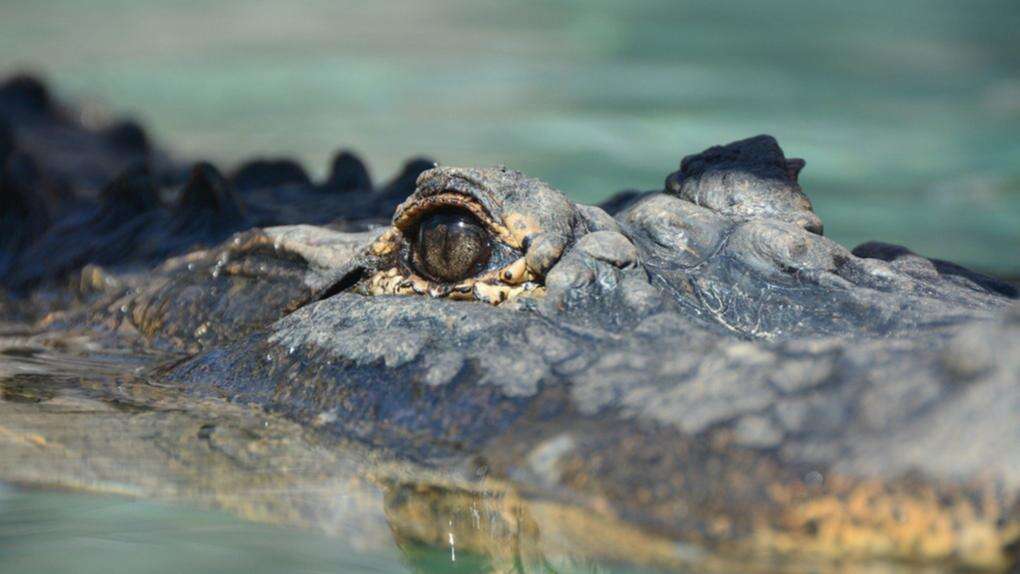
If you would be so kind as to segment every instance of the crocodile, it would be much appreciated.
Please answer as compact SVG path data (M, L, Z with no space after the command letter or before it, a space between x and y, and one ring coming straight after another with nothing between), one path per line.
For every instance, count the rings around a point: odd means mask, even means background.
M1020 555L1020 312L1014 285L880 241L848 249L830 240L797 179L806 162L786 156L774 137L761 135L686 156L659 190L618 196L599 206L577 204L551 185L506 167L462 168L414 164L413 185L339 202L279 162L264 162L228 181L203 163L187 177L179 203L221 208L224 202L189 201L189 188L220 199L245 180L262 189L253 207L308 200L283 222L219 214L177 243L136 215L110 218L136 222L141 251L94 259L120 238L91 215L81 225L42 225L17 252L30 259L89 233L91 248L67 264L38 264L35 277L11 272L3 277L12 294L83 267L79 283L92 285L85 299L35 318L35 342L59 335L85 337L108 349L143 349L155 355L130 397L119 384L105 389L127 403L174 404L173 424L155 425L149 415L120 414L147 432L124 432L136 486L159 482L157 466L143 463L173 451L175 474L202 474L197 444L219 440L243 475L267 471L286 477L327 473L317 458L363 452L447 478L408 481L406 474L383 473L384 508L397 543L445 544L442 521L500 484L484 512L504 535L457 533L477 550L519 569L541 569L544 560L504 546L505 539L584 539L618 559L711 566L720 555L749 561L886 560L998 569L1016 568ZM130 167L105 188L107 210L163 193L151 168ZM0 465L0 479L95 486L51 461L25 468ZM28 411L4 448L28 448L53 431ZM218 473L201 488L227 493L238 481ZM247 419L263 416L281 428L271 441ZM286 513L286 498L248 514ZM200 244L225 220L226 240ZM146 449L142 436L161 437L159 456ZM183 439L195 417L211 420ZM369 188L361 175L338 178ZM71 450L89 458L89 443Z

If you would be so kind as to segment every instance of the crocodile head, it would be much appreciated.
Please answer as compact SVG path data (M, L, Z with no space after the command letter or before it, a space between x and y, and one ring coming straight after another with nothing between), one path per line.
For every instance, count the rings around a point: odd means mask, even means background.
M801 163L786 159L772 138L752 138L687 158L662 191L630 197L615 213L574 203L548 184L507 169L434 168L420 175L413 194L395 210L391 224L350 234L323 226L287 226L244 232L221 246L168 261L153 277L95 309L95 320L121 334L188 351L191 357L158 372L161 382L267 407L319 428L429 461L468 460L529 489L597 507L678 539L769 552L835 552L841 535L868 541L865 556L962 556L970 564L1002 559L1020 530L1016 508L1020 471L1015 418L1020 400L1013 376L1019 314L1008 312L1010 287L969 271L889 246L870 244L851 252L820 234L821 224L795 180ZM937 547L923 545L943 524L961 524ZM860 508L861 503L911 518L906 525ZM975 503L988 488L1004 493L978 514Z

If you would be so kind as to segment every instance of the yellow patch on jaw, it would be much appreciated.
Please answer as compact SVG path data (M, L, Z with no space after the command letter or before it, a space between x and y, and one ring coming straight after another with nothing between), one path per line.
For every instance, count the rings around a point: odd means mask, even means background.
M536 280L536 275L528 268L525 257L521 257L511 263L500 270L497 277L500 282L510 285L518 285L526 282Z
M474 298L480 301L484 301L494 305L498 305L516 297L529 291L533 288L533 284L526 284L517 286L497 285L478 282L480 283L475 283L473 291Z
M916 560L935 562L951 560L973 568L1002 570L1011 558L1003 551L1020 538L1020 524L1004 520L1010 511L995 494L995 489L987 485L982 496L970 496L961 488L952 487L939 489L929 484L889 485L877 480L854 481L837 476L830 478L829 493L806 497L785 485L774 485L772 494L787 504L779 530L766 527L756 532L754 541L761 549L789 554L799 553L843 557L878 555L885 558Z
M366 287L369 294L373 295L394 294L398 294L399 285L403 282L404 278L399 275L398 270L394 268L379 272L370 277L367 282Z
M448 289L442 288L416 275L404 276L395 267L374 274L365 281L361 291L368 295L423 295L437 298L442 297L454 300L476 300L498 305L523 294L541 296L545 291L538 285L529 281L524 281L519 284L498 283L496 273L490 273L484 278L471 278Z
M400 245L400 233L397 229L391 228L387 230L372 244L371 249L372 254L378 256L386 256L391 254L398 250Z
M513 240L507 242L518 249L525 244L524 242L527 237L539 234L542 230L538 223L532 216L515 213L510 213L505 218L509 234Z

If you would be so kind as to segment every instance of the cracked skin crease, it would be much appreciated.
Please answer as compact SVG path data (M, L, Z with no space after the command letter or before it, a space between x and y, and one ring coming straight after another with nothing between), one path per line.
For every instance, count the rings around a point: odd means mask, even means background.
M420 174L414 193L397 209L390 224L351 234L308 224L244 231L222 246L169 260L145 283L110 297L92 310L93 324L162 348L186 351L190 357L156 371L161 383L259 405L418 461L474 460L536 499L553 499L604 514L674 540L739 555L932 561L1002 569L1016 563L1020 536L1020 314L1013 287L957 266L876 241L849 250L823 236L823 224L796 180L804 161L786 158L773 137L759 136L688 156L659 192L634 195L599 207L575 204L547 184L510 169L435 168Z

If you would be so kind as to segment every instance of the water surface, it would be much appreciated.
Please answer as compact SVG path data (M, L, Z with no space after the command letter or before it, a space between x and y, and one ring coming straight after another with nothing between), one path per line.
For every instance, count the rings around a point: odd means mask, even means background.
M267 526L241 521L225 513L195 510L187 506L102 496L34 491L0 486L0 573L11 574L142 572L156 574L187 572L229 574L245 574L279 572L299 573L374 572L399 573L412 571L399 558L399 554L355 552L344 541L312 531Z

